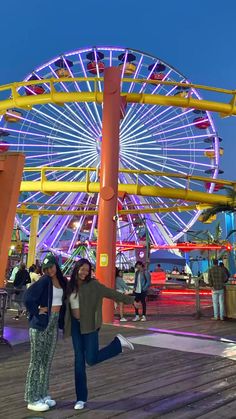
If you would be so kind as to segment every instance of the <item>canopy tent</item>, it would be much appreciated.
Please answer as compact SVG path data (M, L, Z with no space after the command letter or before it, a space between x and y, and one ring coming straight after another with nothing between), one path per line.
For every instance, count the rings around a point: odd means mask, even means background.
M170 252L171 251L165 250L156 250L150 254L150 268L149 266L150 271L153 271L158 263L162 264L163 266L162 267L166 270L170 270L175 266L182 267L186 265L186 259L183 257Z

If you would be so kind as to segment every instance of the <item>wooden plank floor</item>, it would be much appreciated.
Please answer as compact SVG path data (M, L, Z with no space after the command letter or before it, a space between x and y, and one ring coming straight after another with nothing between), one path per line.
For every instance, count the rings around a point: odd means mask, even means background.
M74 397L73 358L73 352L70 340L64 340L60 339L55 356L51 378L51 394L58 402L57 407L45 413L35 413L27 410L23 398L25 377L29 359L29 343L14 346L13 351L9 353L3 347L0 368L1 389L0 394L0 419L63 419L76 418L80 416L85 419L93 419L118 418L122 419L163 418L183 419L202 418L236 418L236 363L230 359L153 347L136 344L134 352L128 352L94 367L88 367L89 400L87 409L79 412L73 409ZM160 328L221 336L235 336L235 322L216 322L208 320L211 313L199 320L194 319L191 315L191 310L187 314L170 307L168 313L160 313L161 305L159 301L158 306L149 306L149 321L144 324L138 323L136 328L103 326L100 336L100 342L102 346L110 341L116 333L120 332L127 336L140 336L149 333L149 327ZM26 327L26 319L13 324L10 313L7 317L7 324L16 327Z

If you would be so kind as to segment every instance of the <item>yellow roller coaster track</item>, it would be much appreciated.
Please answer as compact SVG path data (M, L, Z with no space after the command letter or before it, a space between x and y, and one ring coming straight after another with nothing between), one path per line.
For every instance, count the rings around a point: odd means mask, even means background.
M93 102L102 103L103 99L103 93L98 90L98 82L103 82L103 78L92 77L88 78L80 78L55 78L12 83L0 87L0 114L5 114L7 110L14 108L19 108L30 110L33 106L51 103L62 106L68 102ZM203 206L208 207L215 204L226 204L231 202L229 197L222 195L210 194L202 192L189 190L188 184L191 179L193 180L230 186L236 189L236 182L224 180L218 180L205 177L159 172L127 170L121 171L131 174L136 174L136 184L119 184L119 191L134 195L151 196L156 196L195 202L198 204L191 206L185 206L181 205L169 208L137 209L128 209L129 213L134 212L146 212L189 211L195 209L203 209ZM127 103L135 103L178 107L212 111L220 113L221 116L227 116L236 115L236 90L232 90L205 86L196 84L180 83L168 81L156 81L144 79L135 79L123 78L122 83L154 84L185 87L189 88L187 97L171 96L165 96L156 94L134 93L130 93L122 92L121 95L126 97ZM58 192L76 192L99 193L100 189L100 182L90 182L90 172L97 169L91 168L44 167L42 168L25 168L25 171L36 171L40 172L40 176L39 180L33 181L22 181L21 186L21 192L28 191L40 191L47 194ZM168 188L161 188L154 185L144 185L138 183L139 175L148 174L152 176L165 176L186 179L186 187L182 189ZM86 178L84 182L71 182L49 181L46 176L46 172L59 171L76 171L86 171ZM191 93L193 89L203 90L212 93L231 95L228 103L205 100L194 98L193 99ZM80 89L82 90L87 81L94 83L94 91L78 91L62 92L57 91L57 86L59 82L68 83L72 83L73 86L80 84ZM21 94L21 88L38 84L40 83L48 85L48 93L33 95L29 95ZM26 211L39 211L42 213L53 213L54 210L40 209L32 209L20 206L17 211L22 213ZM1 93L5 97L7 92L9 92L9 99L1 99ZM57 215L61 213L65 214L67 210L57 210ZM126 213L126 210L122 210L119 214ZM198 205L200 203L205 205Z
M122 169L118 172L136 176L136 182L132 184L118 184L118 191L133 195L153 196L184 200L185 201L195 202L195 205L187 206L182 204L167 208L155 207L157 208L131 208L119 211L120 215L125 214L138 213L177 212L197 210L201 210L209 207L215 204L230 204L231 200L228 196L190 190L189 185L190 180L202 182L212 182L212 183L230 187L236 190L236 182L227 180L221 180L193 175L193 176L177 173L172 173L155 171ZM32 167L24 168L24 172L38 172L39 176L38 180L32 181L21 181L21 192L34 192L38 191L48 194L58 192L74 192L99 193L100 189L100 182L90 182L90 173L95 172L99 175L99 169L92 167ZM60 209L56 210L43 208L38 209L31 207L39 205L43 207L48 205L33 203L19 204L17 211L19 213L31 214L37 212L42 215L50 214L65 215L80 215L85 213L84 209L80 209L73 211L66 209ZM70 171L83 172L86 174L85 181L78 182L48 181L47 174L54 172L62 172ZM162 188L155 186L155 177L168 177L177 178L186 180L186 185L184 189L172 188ZM144 185L139 183L139 176L146 174L153 177L153 185ZM86 211L86 215L93 215L97 214L97 207Z
M92 102L103 103L103 93L98 90L98 82L103 82L103 78L80 78L56 78L37 80L32 80L24 82L17 82L0 86L0 96L3 91L5 97L8 91L10 97L7 99L0 100L0 114L4 114L9 109L15 108L30 109L35 105L40 105L49 103L53 103L59 105L63 105L68 102ZM220 88L211 87L195 84L180 83L168 81L156 81L145 79L135 79L123 78L121 82L126 83L153 84L175 86L188 87L189 91L187 97L171 96L167 96L155 94L137 93L129 93L123 92L120 94L126 97L127 102L144 104L168 106L174 106L184 108L192 108L217 112L222 116L227 116L236 115L236 90L232 90ZM229 103L219 102L192 98L191 93L191 89L195 89L222 94L226 94L231 96ZM59 82L68 83L72 83L75 87L75 82L80 85L81 90L87 81L94 83L94 91L80 91L61 92L57 91L57 86ZM40 84L48 85L49 92L35 95L26 95L20 93L20 88Z

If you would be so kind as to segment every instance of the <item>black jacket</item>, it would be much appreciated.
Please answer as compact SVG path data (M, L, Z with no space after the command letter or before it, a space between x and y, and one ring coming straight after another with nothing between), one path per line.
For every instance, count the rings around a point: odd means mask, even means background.
M53 292L53 286L52 281L50 277L44 274L38 281L34 283L29 287L25 293L24 298L24 303L26 307L29 314L29 326L34 329L41 330L45 330L48 324L51 312ZM59 328L63 329L64 324L65 306L64 297L65 299L65 290L64 288L63 303L59 315ZM39 306L44 307L48 307L48 314L39 314ZM65 288L66 286L66 280L65 282Z
M26 269L22 270L20 268L16 274L14 282L14 287L17 288L21 288L27 284L31 282L30 276L28 271Z

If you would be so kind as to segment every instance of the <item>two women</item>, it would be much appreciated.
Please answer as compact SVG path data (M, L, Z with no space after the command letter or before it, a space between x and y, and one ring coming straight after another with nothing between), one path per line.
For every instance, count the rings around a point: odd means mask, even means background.
M44 274L38 281L33 283L26 291L24 300L29 316L29 331L31 350L31 356L30 363L27 375L25 391L25 399L28 403L28 409L35 411L45 411L56 405L56 401L52 400L48 393L49 385L49 375L52 361L56 346L58 335L58 326L63 329L66 291L66 283L59 266L54 256L50 254L43 261L42 267Z
M59 267L54 256L50 255L43 260L43 268L45 275L36 282L26 291L25 304L30 315L29 319L30 325L31 359L26 382L25 399L28 403L28 409L36 411L46 411L57 403L48 395L49 374L57 340L58 326L62 328L64 322L64 337L72 336L75 358L75 383L77 400L74 409L83 409L87 400L88 394L86 372L86 364L93 365L118 355L125 347L133 351L133 346L126 338L118 334L109 345L99 350L99 331L102 324L102 302L104 297L131 305L134 298L120 293L103 285L91 276L91 263L85 258L76 263L66 290L66 284ZM64 316L65 307L66 311Z

